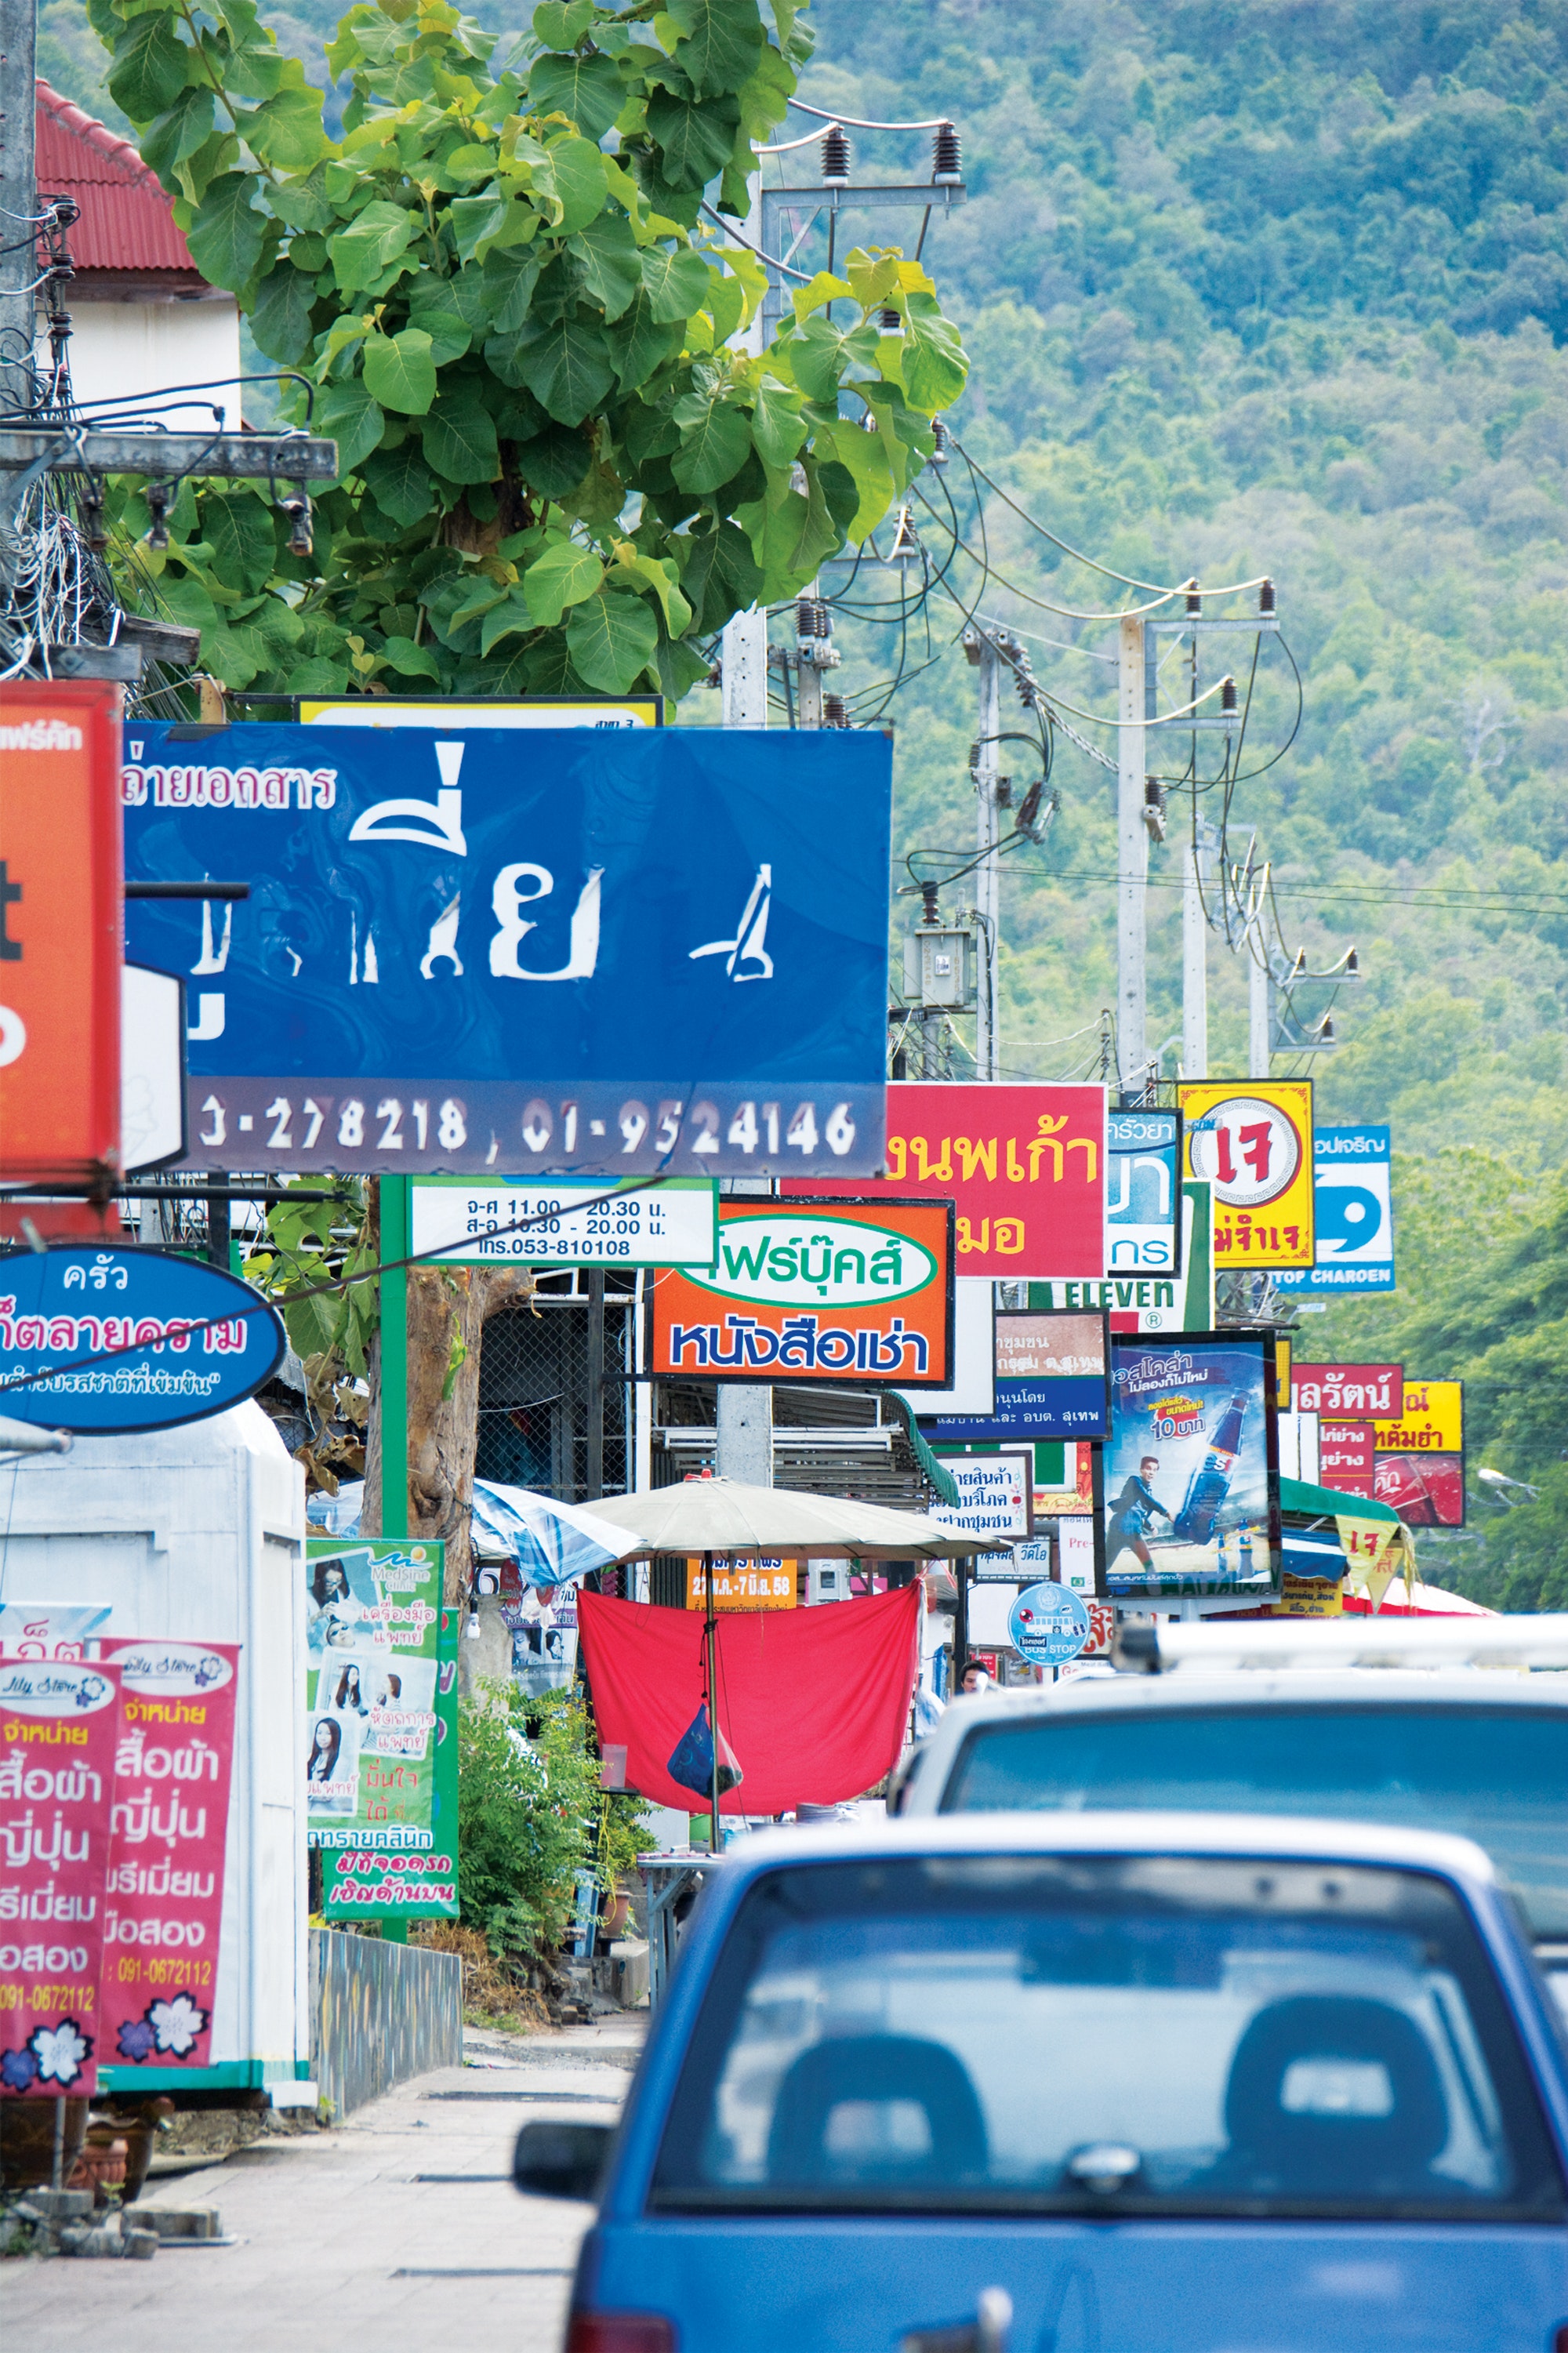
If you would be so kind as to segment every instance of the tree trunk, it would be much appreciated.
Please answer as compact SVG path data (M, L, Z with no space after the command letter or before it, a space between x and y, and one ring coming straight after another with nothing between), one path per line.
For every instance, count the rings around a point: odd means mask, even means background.
M535 1282L528 1270L411 1269L407 1276L409 1534L446 1540L446 1597L448 1605L458 1602L468 1591L471 1562L469 1536L483 1325L500 1307L531 1295ZM371 1410L363 1530L369 1535L383 1529L380 1343L378 1335L370 1364ZM450 1395L443 1398L456 1337L467 1350L453 1377Z

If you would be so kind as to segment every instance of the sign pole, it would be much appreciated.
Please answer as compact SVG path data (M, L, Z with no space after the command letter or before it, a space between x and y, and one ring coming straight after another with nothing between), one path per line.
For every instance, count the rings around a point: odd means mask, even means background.
M408 1228L408 1178L387 1175L379 1179L381 1278L381 1400L382 1534L400 1537L409 1536L407 1270L394 1263L406 1257Z
M710 1787L710 1853L716 1860L722 1852L720 1810L720 1764L717 1681L716 1672L716 1616L712 1552L705 1552L706 1600L705 1649L712 1756Z

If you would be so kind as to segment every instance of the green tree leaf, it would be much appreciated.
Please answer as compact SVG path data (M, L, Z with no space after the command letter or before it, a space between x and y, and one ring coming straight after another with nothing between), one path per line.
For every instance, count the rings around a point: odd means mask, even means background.
M419 226L417 215L387 201L374 200L330 239L330 256L338 286L345 293L369 288L391 264L405 253Z
M426 419L422 434L425 456L436 473L449 481L469 485L493 480L500 465L495 424L475 385L464 384L439 396Z
M763 575L745 534L727 518L711 531L690 537L691 553L682 577L682 589L693 609L698 629L705 635L721 628L734 613L747 609L756 602L763 585Z
M596 142L611 128L626 101L627 90L612 58L604 55L546 55L535 59L528 73L531 108L541 114L558 111L569 116L587 138Z
M406 529L430 515L436 504L433 479L417 443L411 438L394 450L376 449L363 461L362 472L368 492L381 511Z
M674 60L689 78L700 97L735 90L753 70L762 51L763 35L753 0L667 0L668 16L684 37L677 45Z
M602 306L606 321L616 321L623 315L642 287L640 259L629 222L623 215L603 213L569 239L569 249L584 263L584 285L589 295Z
M628 692L655 654L658 640L658 624L653 608L642 598L605 590L573 609L566 625L566 641L574 667L589 685L612 695Z
M807 425L800 411L800 397L787 387L765 378L758 386L752 413L752 436L755 446L765 465L775 470L791 465L806 436Z
M437 373L432 357L432 337L417 328L408 327L391 337L377 332L365 338L363 364L365 385L381 406L403 414L423 416L429 410L437 394Z
M261 281L251 314L251 332L259 349L268 356L291 366L305 357L312 343L311 311L315 297L313 281L287 261L281 261Z
M266 230L265 217L252 202L260 184L255 174L227 172L211 182L186 233L186 241L197 269L214 284L236 292L249 281L260 257Z
M118 37L108 87L114 100L133 121L147 123L174 107L191 75L195 61L193 50L178 37L172 14L160 9L137 15Z
M321 123L322 95L315 90L282 90L242 121L247 142L260 161L280 171L306 171L327 152L330 146Z
M510 636L531 636L535 627L530 607L522 596L514 590L485 616L480 629L480 653L488 658L496 644Z
M534 9L531 21L534 33L547 49L570 50L594 23L595 0L541 0L541 4Z
M202 504L202 533L213 551L213 573L227 586L243 587L248 594L256 594L265 584L272 569L277 547L277 532L273 511L255 492L246 490L207 491Z
M752 447L752 437L745 416L737 408L716 399L705 401L694 394L677 405L673 417L683 428L682 445L670 460L673 478L684 489L699 492L717 491L738 472Z
M519 384L533 393L551 416L564 424L578 425L602 401L615 379L604 328L595 323L567 317L545 324L531 320L510 338L493 338L486 347L485 356L507 383Z
M173 177L175 165L198 151L209 137L213 130L215 100L211 87L191 86L182 90L173 105L143 136L142 146L143 159L166 183Z
M645 247L639 258L644 282L648 293L652 318L659 322L686 322L705 301L708 286L708 265L700 254L688 248Z
M434 649L426 643L417 643L409 636L392 636L384 640L380 650L386 664L400 675L426 677L439 681L440 667Z
M564 611L597 593L604 579L604 565L594 552L571 540L560 539L554 541L523 574L522 589L531 618L536 627L553 627L560 622Z
M553 175L555 193L563 208L557 233L567 236L588 226L606 202L607 191L603 159L597 147L584 138L568 138L552 147L549 158Z
M673 190L700 190L721 169L731 155L739 124L739 110L732 98L694 102L660 89L649 98L647 113L647 128L661 150L663 175Z
M339 455L339 480L346 479L381 442L385 424L384 413L362 380L356 379L329 387L315 399L311 430L337 442Z
M547 498L563 499L582 482L592 460L593 449L589 437L580 428L571 428L549 421L541 433L514 447L514 463L521 479Z
M952 406L959 399L967 379L968 361L957 328L942 314L940 306L932 296L915 293L909 296L902 371L904 391L911 406L929 416Z

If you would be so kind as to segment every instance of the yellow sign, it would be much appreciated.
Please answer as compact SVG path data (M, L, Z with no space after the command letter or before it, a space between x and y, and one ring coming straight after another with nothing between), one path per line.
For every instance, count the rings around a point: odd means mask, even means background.
M1312 1097L1311 1082L1226 1081L1180 1085L1177 1095L1184 1124L1185 1174L1212 1187L1215 1270L1310 1268L1315 1260Z
M1279 1599L1274 1606L1274 1614L1325 1617L1342 1614L1342 1589L1338 1580L1303 1578L1286 1573L1282 1577Z
M1276 1399L1281 1411L1289 1411L1292 1397L1292 1340L1284 1335L1277 1335L1275 1344Z
M796 1561L780 1556L714 1557L712 1564L713 1603L716 1611L753 1611L792 1609L797 1605ZM706 1611L708 1594L707 1568L703 1556L688 1556L686 1603L687 1609Z
M1375 1419L1373 1424L1377 1452L1428 1452L1458 1453L1463 1451L1463 1384L1456 1381L1411 1381L1407 1377L1404 1386L1404 1415L1400 1420Z

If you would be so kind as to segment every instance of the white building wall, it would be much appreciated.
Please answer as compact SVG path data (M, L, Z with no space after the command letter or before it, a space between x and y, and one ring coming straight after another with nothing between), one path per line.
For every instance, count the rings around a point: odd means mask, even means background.
M223 296L198 300L117 302L68 300L73 330L68 353L75 398L83 405L131 396L145 397L174 385L236 378L241 371L239 316L232 297ZM210 401L225 408L227 429L238 429L242 401L240 388L231 384L211 395ZM199 412L169 419L174 429L198 430L207 419ZM39 336L39 364L47 368L49 354L47 336Z

